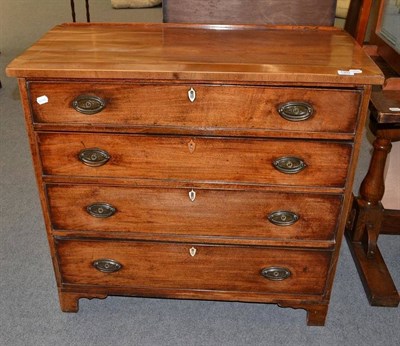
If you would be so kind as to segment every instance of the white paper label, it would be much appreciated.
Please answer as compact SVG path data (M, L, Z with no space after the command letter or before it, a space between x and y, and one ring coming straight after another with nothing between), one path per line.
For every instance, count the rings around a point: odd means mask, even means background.
M350 71L343 70L339 70L336 72L340 75L354 75L354 73Z
M47 103L48 103L48 97L45 95L39 97L38 96L36 100L39 105L41 105Z
M346 75L353 76L355 74L362 73L362 70L360 69L351 69L347 70L339 70L336 72L340 75Z
M395 112L400 112L400 107L393 107L389 108L390 111Z
M362 73L362 70L360 69L350 69L349 71L353 72L354 73Z

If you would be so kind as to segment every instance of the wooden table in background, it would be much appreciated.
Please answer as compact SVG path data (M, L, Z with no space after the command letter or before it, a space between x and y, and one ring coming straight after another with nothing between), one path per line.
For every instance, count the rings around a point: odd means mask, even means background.
M370 304L374 306L381 306L394 307L398 306L400 301L398 292L382 256L377 243L380 234L395 234L400 235L400 210L386 210L381 203L384 193L384 173L387 156L391 150L392 142L400 141L400 78L390 78L384 90L372 92L370 104L371 116L370 128L376 137L373 146L373 153L368 172L361 185L359 197L354 200L352 213L349 221L347 237L350 248Z

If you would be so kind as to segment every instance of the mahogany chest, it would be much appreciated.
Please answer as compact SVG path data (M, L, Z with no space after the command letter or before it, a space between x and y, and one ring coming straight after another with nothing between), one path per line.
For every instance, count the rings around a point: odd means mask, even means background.
M284 307L307 309L309 325L324 325L343 232L349 208L355 169L372 85L383 83L382 74L350 37L340 30L329 28L165 24L65 24L56 27L8 66L8 74L19 78L19 84L62 311L77 312L79 298L103 298L109 295L120 295L274 303Z

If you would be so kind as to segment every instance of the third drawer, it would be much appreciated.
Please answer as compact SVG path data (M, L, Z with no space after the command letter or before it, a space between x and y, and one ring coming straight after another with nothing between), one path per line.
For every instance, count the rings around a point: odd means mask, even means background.
M66 185L48 184L47 192L53 228L56 230L117 232L130 233L186 236L219 237L243 239L268 239L284 241L304 240L311 241L333 241L342 204L342 195L306 194L271 192L251 190L224 190L188 188L132 187L95 186L91 185Z

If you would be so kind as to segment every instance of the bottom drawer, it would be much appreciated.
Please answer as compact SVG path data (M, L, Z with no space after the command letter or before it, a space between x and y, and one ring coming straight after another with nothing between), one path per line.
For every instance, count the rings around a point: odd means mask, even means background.
M324 251L255 247L151 242L81 240L58 240L56 242L63 284L70 284L151 288L165 288L198 290L235 291L261 293L309 294L321 295L324 291L332 252Z

